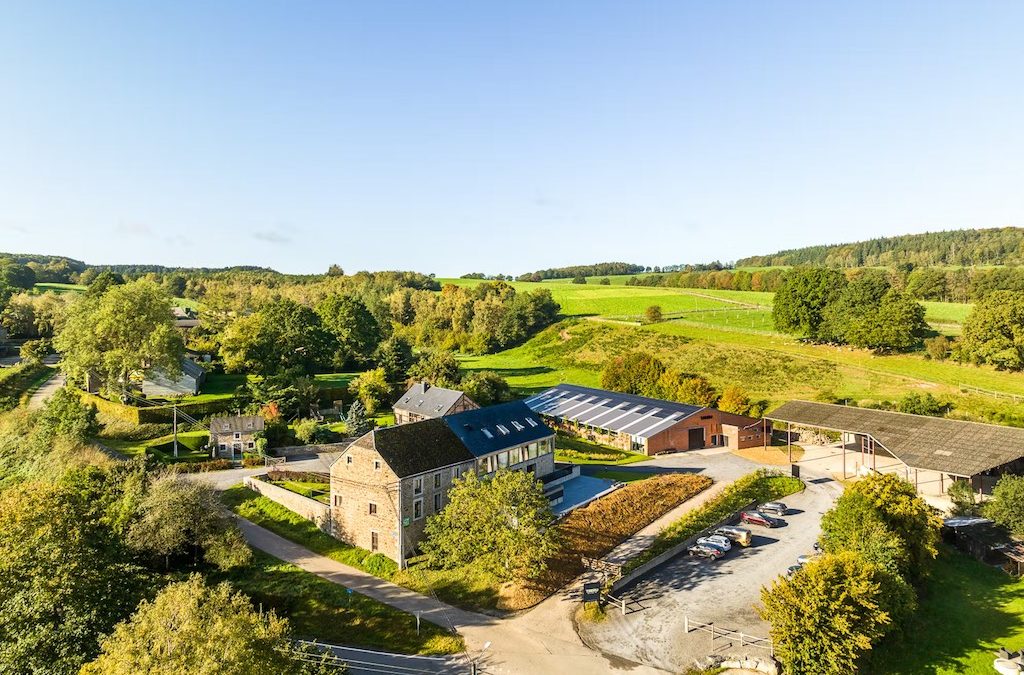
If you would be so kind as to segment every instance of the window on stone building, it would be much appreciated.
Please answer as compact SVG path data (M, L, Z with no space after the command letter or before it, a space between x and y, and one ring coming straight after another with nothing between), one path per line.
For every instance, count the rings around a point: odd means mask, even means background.
M339 495L335 494L337 495L333 495L333 505L336 507L340 507L342 504L342 495Z
M378 511L378 509L377 504L370 502L368 506L368 511L369 515L377 515Z
M376 552L379 548L379 536L377 531L371 531L371 551Z
M442 473L438 472L434 474L434 489L440 489L442 485Z
M413 491L415 495L422 494L423 490L423 481L422 477L414 478L413 485Z
M442 499L443 495L440 493L435 493L433 497L434 505L434 512L437 513L441 511L442 507Z
M413 503L413 516L414 520L422 519L423 515L423 499L416 499Z
M378 472L381 468L381 462L378 460L374 460L374 470Z

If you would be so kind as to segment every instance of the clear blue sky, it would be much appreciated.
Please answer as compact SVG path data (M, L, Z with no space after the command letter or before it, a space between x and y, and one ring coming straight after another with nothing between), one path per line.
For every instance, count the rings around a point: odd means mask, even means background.
M62 254L96 263L140 262L182 265L260 264L291 272L322 271L335 261L347 270L401 268L451 275L472 271L515 273L551 266L619 259L653 265L735 258L802 245L938 229L1024 225L1024 3L1016 2L493 2L85 2L10 2L0 12L0 250Z

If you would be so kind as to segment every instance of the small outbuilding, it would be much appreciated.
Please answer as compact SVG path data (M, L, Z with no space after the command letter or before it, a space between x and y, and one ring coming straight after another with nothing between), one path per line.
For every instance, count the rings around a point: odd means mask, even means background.
M262 417L255 415L245 416L237 415L235 416L215 417L210 420L210 443L218 457L229 458L233 459L247 451L255 450L256 435L265 429L265 422Z
M396 424L403 424L430 419L434 419L479 408L479 406L461 391L434 386L427 382L421 381L412 385L393 406Z

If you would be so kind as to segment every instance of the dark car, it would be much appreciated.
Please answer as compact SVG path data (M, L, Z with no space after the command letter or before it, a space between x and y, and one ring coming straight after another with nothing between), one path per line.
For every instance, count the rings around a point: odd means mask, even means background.
M687 549L689 555L694 556L708 558L713 560L717 560L725 555L724 551L716 547L702 544L695 544Z
M785 516L789 509L787 505L782 502L776 501L768 502L759 506L757 510L763 513L770 513L779 516Z
M773 528L782 525L780 521L759 511L746 511L741 514L741 522L760 526L768 528Z

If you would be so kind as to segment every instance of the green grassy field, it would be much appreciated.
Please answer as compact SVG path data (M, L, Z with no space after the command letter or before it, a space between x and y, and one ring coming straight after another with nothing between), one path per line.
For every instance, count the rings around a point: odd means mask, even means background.
M580 464L622 465L649 459L646 455L629 452L575 437L559 432L556 441L556 461Z
M868 671L880 675L915 675L921 673L940 675L986 675L993 672L993 652L1000 646L1014 651L1024 648L1024 580L1014 579L1000 570L983 564L947 547L942 547L931 578L923 590L919 608L902 634L886 640L876 648L872 664Z
M424 619L418 629L415 617L305 571L300 568L255 550L251 565L224 575L217 575L217 580L224 579L252 598L255 603L288 619L296 637L334 644L341 644L413 654L446 654L461 652L465 645L460 637Z
M59 283L45 282L43 283L35 283L34 288L41 293L48 291L58 293L77 293L84 292L88 287L83 285ZM184 309L188 309L199 310L199 304L197 300L179 297L173 299L175 305Z
M152 439L139 441L114 439L106 438L101 441L104 445L125 455L134 456L145 454L150 454L165 463L205 461L210 459L209 453L201 449L207 443L209 436L208 431L183 431L178 433L178 458L173 457L173 435L166 435Z

